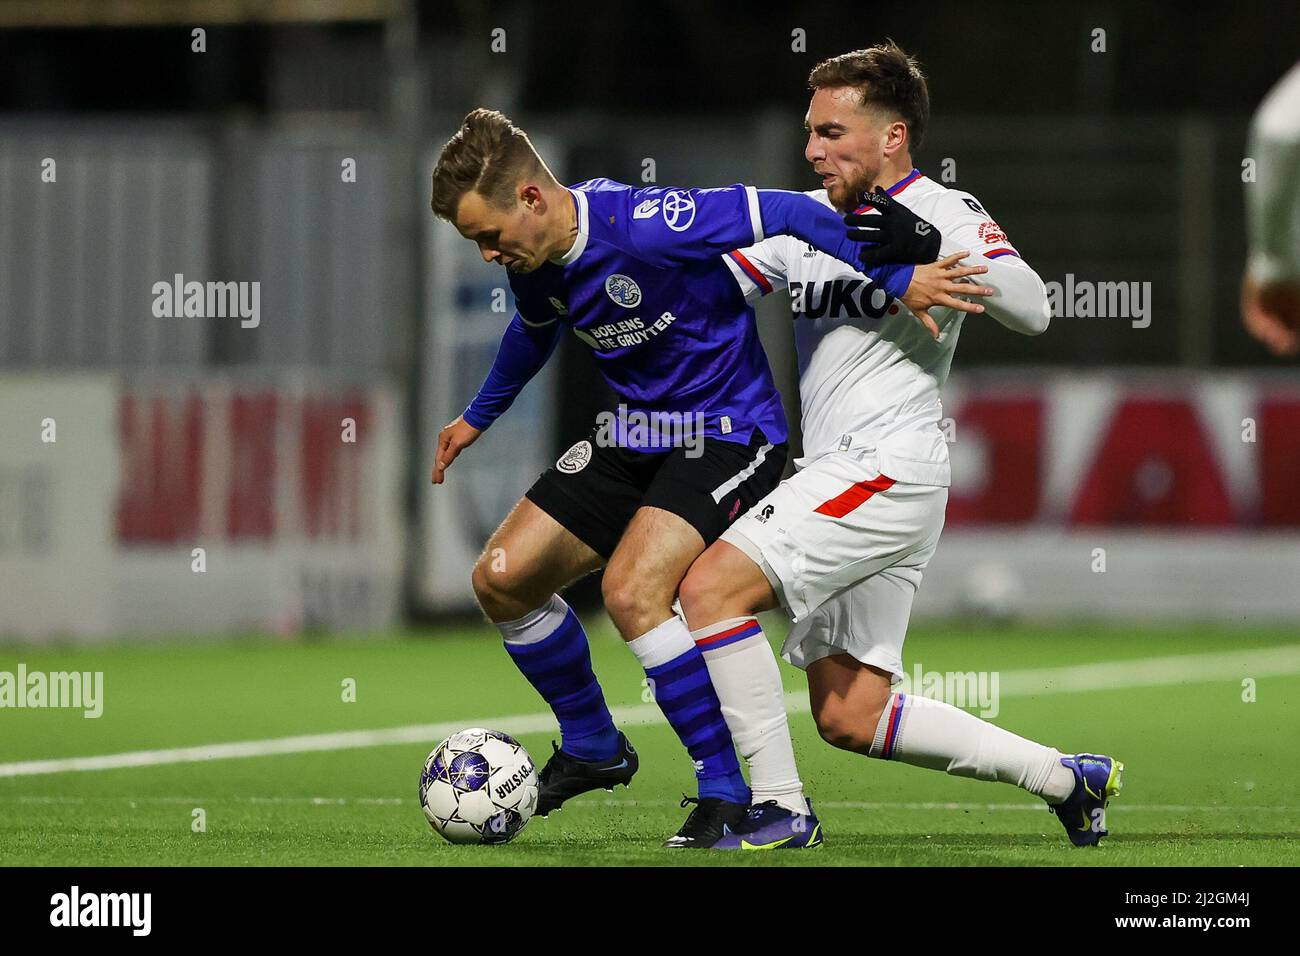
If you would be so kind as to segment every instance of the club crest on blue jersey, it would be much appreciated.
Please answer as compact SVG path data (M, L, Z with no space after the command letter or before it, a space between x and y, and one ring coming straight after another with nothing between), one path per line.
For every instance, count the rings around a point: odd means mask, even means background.
M635 281L624 275L615 273L605 279L605 290L611 300L622 307L630 309L639 306L642 300L641 290Z
M584 469L591 460L593 449L590 441L584 440L573 445L557 460L556 465L557 470L566 474L575 474Z

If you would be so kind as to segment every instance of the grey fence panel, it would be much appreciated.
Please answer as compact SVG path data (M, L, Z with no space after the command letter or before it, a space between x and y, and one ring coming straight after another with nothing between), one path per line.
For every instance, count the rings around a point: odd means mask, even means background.
M384 366L389 319L384 312L385 215L384 150L373 142L357 143L361 136L333 143L296 134L275 134L255 142L234 164L248 173L248 197L241 205L244 215L230 222L230 235L239 263L239 277L261 281L262 323L257 329L230 333L254 337L250 360L260 365L294 365L379 372ZM344 182L342 175L344 159L357 161L357 181Z
M152 286L177 274L206 280L211 242L211 162L205 141L183 131L125 123L82 126L15 123L0 126L0 368L77 368L187 366L204 361L207 332L201 320L154 317ZM53 160L53 182L42 181L45 159Z
M343 113L333 118L283 118L277 126L231 121L207 125L135 120L0 122L0 368L315 367L369 378L406 365L414 301L419 301L418 277L393 265L419 238L408 224L430 214L422 204L410 220L394 216L392 196L426 194L425 169L414 184L395 150L408 149L379 128ZM965 323L960 364L1201 365L1231 350L1242 335L1235 304L1240 262L1237 132L1217 124L1176 118L1001 118L939 115L916 161L928 175L977 195L1045 281L1150 282L1151 324L1142 328L1122 318L1060 317L1040 340L1017 336L986 320ZM570 179L602 174L640 183L652 159L658 183L722 183L744 180L799 189L816 186L804 157L799 115L767 113L724 124L625 116L618 124L594 112L530 119L568 161ZM154 318L151 287L180 273L188 280L260 282L260 325L242 329L238 319ZM57 183L41 182L41 160L57 160ZM343 159L356 160L356 182L342 178ZM720 139L740 146L721 152Z
M180 125L113 120L88 124L0 123L0 368L194 368L212 364L339 369L370 378L383 372L391 317L384 315L385 216L385 143L370 130L315 127L287 132L218 128L216 135ZM154 317L154 283L172 284L178 273L185 281L260 282L259 326L244 329L238 317ZM343 159L356 160L356 182L342 180ZM55 160L55 182L42 182L42 160Z

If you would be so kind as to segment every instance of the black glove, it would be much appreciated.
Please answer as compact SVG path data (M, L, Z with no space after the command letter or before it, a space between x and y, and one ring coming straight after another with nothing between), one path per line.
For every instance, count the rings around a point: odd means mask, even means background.
M873 192L860 196L861 206L843 218L850 238L865 245L858 255L865 268L870 268L884 265L927 264L937 260L942 240L939 230L890 197L881 187L877 186ZM869 214L868 209L876 209L879 214Z

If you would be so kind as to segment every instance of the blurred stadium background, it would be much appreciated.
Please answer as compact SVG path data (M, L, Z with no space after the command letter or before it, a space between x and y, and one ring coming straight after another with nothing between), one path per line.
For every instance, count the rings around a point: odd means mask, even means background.
M991 323L967 322L948 393L955 480L947 535L919 596L918 618L980 613L1297 622L1300 609L1300 383L1241 331L1236 299L1244 253L1242 163L1251 111L1296 56L1300 6L1284 4L1087 4L1041 10L1016 3L893 5L796 4L762 16L710 2L639 4L416 3L397 0L10 1L0 11L0 633L17 639L382 629L473 612L467 569L491 529L534 476L606 403L579 342L571 340L515 407L434 491L426 480L435 432L473 396L510 311L503 277L427 210L430 159L470 106L493 104L531 130L566 182L597 176L672 184L813 185L802 157L806 71L820 58L891 35L921 58L930 76L935 118L918 165L979 195L1046 282L1150 282L1150 319L1057 316L1046 336L1025 340ZM260 322L153 316L154 282L260 281ZM780 295L762 306L763 336L787 397L796 397L788 305ZM192 571L192 548L205 548L206 573Z

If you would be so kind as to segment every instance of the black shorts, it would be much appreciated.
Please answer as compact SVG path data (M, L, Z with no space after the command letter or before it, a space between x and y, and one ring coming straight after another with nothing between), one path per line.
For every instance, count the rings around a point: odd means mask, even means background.
M590 439L575 444L533 484L525 496L608 561L637 509L646 505L677 514L698 531L707 546L715 541L732 522L777 486L783 473L788 451L787 443L771 444L757 428L749 445L706 437L695 449L678 448L649 452L600 445Z

